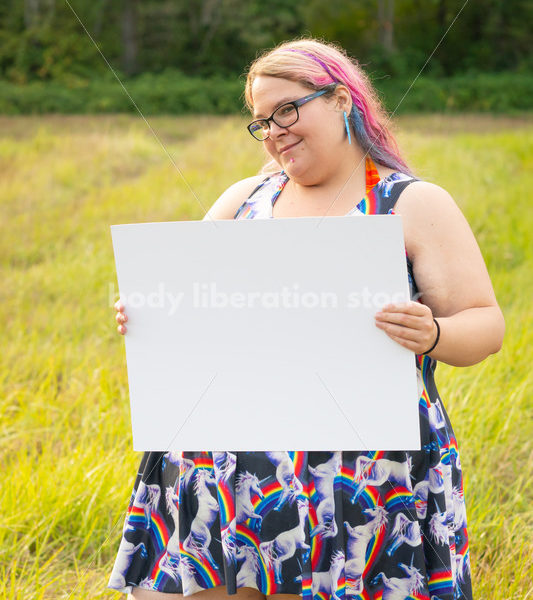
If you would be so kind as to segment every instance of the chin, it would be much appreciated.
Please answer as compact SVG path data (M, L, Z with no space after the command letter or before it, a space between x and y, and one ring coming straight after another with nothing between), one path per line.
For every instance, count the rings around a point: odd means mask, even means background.
M285 166L284 168L290 175L294 175L297 173L301 173L301 165L299 165L297 161L292 162L289 160L285 162Z
M283 161L280 161L288 167L292 166L301 165L304 159L302 156L295 156L293 155L283 159Z

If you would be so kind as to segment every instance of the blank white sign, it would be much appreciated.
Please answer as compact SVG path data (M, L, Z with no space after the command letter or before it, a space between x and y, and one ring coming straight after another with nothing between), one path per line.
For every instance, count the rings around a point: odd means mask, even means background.
M125 338L134 449L143 451L400 450L420 450L417 379L414 354L393 341L375 325L374 315L384 303L409 300L408 282L401 218L398 214L360 217L320 217L151 223L111 226L120 294L129 319Z

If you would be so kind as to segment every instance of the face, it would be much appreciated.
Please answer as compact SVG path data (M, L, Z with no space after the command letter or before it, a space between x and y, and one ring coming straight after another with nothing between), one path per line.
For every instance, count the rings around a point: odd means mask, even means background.
M269 138L262 142L270 155L291 177L296 176L309 184L324 178L331 169L335 169L339 161L339 157L346 152L346 136L344 127L343 110L349 110L350 98L346 88L341 88L339 97L327 98L320 96L299 107L299 120L291 126L283 128L271 121ZM285 79L267 76L257 76L251 88L253 103L253 119L269 117L281 104L304 97L314 91L298 83Z

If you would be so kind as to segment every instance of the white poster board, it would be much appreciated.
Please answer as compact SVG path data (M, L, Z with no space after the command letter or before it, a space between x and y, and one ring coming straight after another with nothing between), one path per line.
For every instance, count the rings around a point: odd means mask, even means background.
M120 294L129 319L125 338L134 449L155 451L376 450L420 450L417 383L414 354L392 340L374 324L374 315L384 303L409 300L407 272L401 218L398 214L362 217L320 217L151 223L111 226Z

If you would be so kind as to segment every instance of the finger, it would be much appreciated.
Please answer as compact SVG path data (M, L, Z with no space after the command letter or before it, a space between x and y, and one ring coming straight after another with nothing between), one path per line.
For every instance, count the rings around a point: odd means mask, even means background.
M396 303L390 303L382 307L380 311L394 313L401 312L405 312L414 315L422 316L432 312L426 305L419 302L409 301L410 302Z
M127 319L126 315L125 315L122 313L117 313L115 317L116 321L120 324L124 323Z
M376 326L385 331L390 337L394 336L403 339L413 341L417 343L420 337L420 330L411 329L411 328L384 322L376 322Z
M436 327L432 322L433 327L431 332L423 332L420 330L415 330L405 327L376 322L376 325L385 331L390 337L394 339L398 338L409 341L414 342L415 346L409 348L417 352L422 352L427 348L431 346L436 335L435 331Z
M376 321L383 322L389 322L419 330L423 328L426 322L425 316L416 316L401 312L393 312L389 313L376 313L375 317Z
M127 330L125 326L123 325L119 325L117 328L118 333L122 335L124 335L125 334Z
M390 335L391 339L396 342L410 350L416 353L419 347L419 344L411 340L406 339L398 336Z
M124 308L125 308L120 299L114 304L115 310L122 312L123 310L124 312Z

